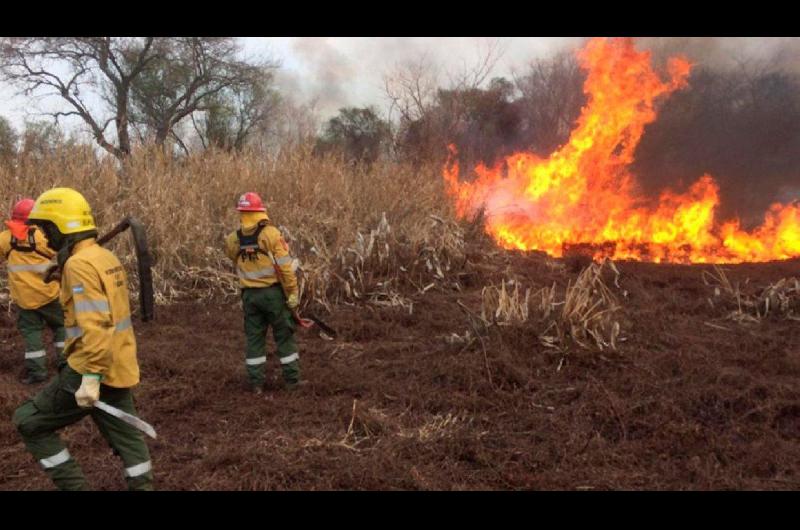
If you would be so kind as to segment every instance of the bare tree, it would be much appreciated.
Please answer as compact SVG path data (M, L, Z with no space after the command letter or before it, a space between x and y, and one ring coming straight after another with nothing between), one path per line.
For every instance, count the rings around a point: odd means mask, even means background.
M477 40L477 58L472 64L464 63L460 70L443 74L449 82L445 87L440 84L441 74L439 67L426 54L420 55L416 59L395 65L394 69L384 75L384 94L390 103L389 114L390 121L395 111L399 113L399 120L391 125L396 129L394 151L416 162L440 158L446 154L446 145L470 128L471 114L483 104L478 102L483 92L481 86L485 84L505 52L505 46L500 39Z
M151 133L156 144L162 147L177 123L195 112L213 110L225 94L247 98L253 95L257 85L263 82L265 73L278 67L277 62L265 61L255 63L239 59L240 47L235 38L212 37L187 37L170 39L169 45L164 47L163 51L136 80L132 88L132 100L135 119L145 125ZM258 105L245 105L246 112L258 112ZM253 115L240 122L245 128Z
M13 160L17 153L17 148L18 136L14 128L8 120L4 117L0 116L0 162L8 164Z
M585 96L582 89L584 76L572 52L563 52L550 58L533 60L523 74L515 76L515 86L522 96L516 103L524 120L523 127L527 132L524 133L532 147L544 154L548 154L567 139L585 101Z
M492 39L478 39L476 42L476 54L477 58L474 63L470 64L465 62L460 70L455 73L449 75L451 81L450 86L451 90L467 91L480 88L493 72L497 64L503 57L507 49L507 44L503 42L499 37Z
M129 99L132 84L158 55L165 39L147 38L114 38L110 37L28 38L0 37L0 72L4 79L19 87L23 95L40 97L57 96L65 103L67 109L42 113L58 119L67 116L77 116L89 127L97 143L108 152L121 159L131 153L131 143L129 133ZM94 109L89 102L93 96L108 103L108 109ZM106 131L112 121L116 126L116 140L109 138Z
M281 101L280 96L273 86L273 73L269 70L263 70L259 73L255 73L250 83L237 84L226 88L209 98L204 105L205 111L202 117L196 119L194 114L190 115L193 127L204 149L213 146L229 150L241 150L254 135L268 136L274 132L274 122L277 118Z
M399 113L400 120L409 122L421 119L434 104L438 86L439 68L430 58L428 54L421 54L415 59L396 64L393 70L384 74L383 78L385 95L390 103L389 114L390 118L395 110Z
M275 139L275 146L271 145L270 137L258 136L262 149L273 147L279 148L286 147L295 147L305 145L312 146L321 127L321 119L319 109L319 100L315 98L306 103L299 103L295 101L289 95L282 99L277 109L278 115L272 137Z

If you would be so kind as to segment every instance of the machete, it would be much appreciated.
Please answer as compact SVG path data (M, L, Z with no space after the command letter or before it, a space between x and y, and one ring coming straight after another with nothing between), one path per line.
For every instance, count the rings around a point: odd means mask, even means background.
M156 440L156 433L153 427L143 420L137 417L108 404L100 400L93 402L93 406L115 417L141 431ZM68 387L64 387L69 391L75 395L76 391Z
M337 332L316 316L312 315L307 315L308 319L312 321L315 324L323 331L329 335L334 338L337 337Z
M93 406L115 417L145 433L152 438L156 440L156 433L153 427L139 418L135 416L125 412L102 401L99 400L94 402Z

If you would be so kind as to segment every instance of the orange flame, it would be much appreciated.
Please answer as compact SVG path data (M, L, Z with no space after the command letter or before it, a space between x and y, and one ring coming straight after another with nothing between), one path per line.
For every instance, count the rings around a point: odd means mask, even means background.
M685 58L673 58L667 63L668 79L663 82L651 66L650 53L635 50L632 39L597 39L590 40L577 56L588 75L583 88L589 99L567 143L546 159L522 152L513 154L492 169L479 163L472 182L460 182L455 146L449 146L451 155L443 171L448 194L453 197L459 218L483 208L486 216L486 230L502 248L543 251L559 258L571 246L586 247L593 256L661 262L736 263L785 259L800 256L800 205L772 205L761 226L749 233L740 229L738 219L718 225L714 217L719 200L718 186L710 175L704 175L685 192L663 191L654 207L638 192L636 181L628 169L645 126L656 119L655 103L675 90L686 86L691 66Z

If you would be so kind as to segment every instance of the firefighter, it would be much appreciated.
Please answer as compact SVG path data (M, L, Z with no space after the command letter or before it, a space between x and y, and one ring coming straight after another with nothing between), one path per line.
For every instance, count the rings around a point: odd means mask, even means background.
M262 200L257 193L247 192L239 198L237 209L240 213L240 229L229 234L225 241L226 254L234 263L240 284L244 316L244 328L247 342L245 366L251 391L261 394L265 382L266 346L266 333L271 326L286 388L293 390L304 384L300 379L299 355L294 336L298 303L298 285L295 273L299 262L289 255L289 249L279 230L271 224Z
M17 307L17 326L25 342L24 366L25 374L23 381L27 384L39 383L47 379L47 354L43 339L43 331L46 326L52 331L57 363L61 360L64 343L64 316L59 300L59 286L57 282L45 283L43 277L48 268L54 264L55 253L48 247L46 238L41 230L24 224L34 204L34 199L25 198L17 202L12 209L11 220L4 222L9 229L0 233L0 255L7 260L8 281L12 300Z
M54 188L39 196L29 216L28 223L39 227L44 231L51 249L57 252L57 261L62 270L60 300L65 312L66 337L63 362L56 377L40 392L16 409L13 419L28 449L40 463L59 489L72 490L87 489L87 482L78 463L73 459L56 431L89 415L114 451L123 460L128 488L132 490L151 490L153 478L149 451L141 433L128 424L92 406L98 399L136 416L131 389L140 380L134 332L132 326L126 274L119 260L109 251L96 244L97 233L90 206L81 194L71 188Z

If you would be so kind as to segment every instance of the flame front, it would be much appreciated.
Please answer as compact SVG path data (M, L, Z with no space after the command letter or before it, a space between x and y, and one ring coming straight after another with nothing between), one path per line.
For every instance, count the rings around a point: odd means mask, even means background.
M443 171L448 193L454 198L458 216L463 217L483 207L486 218L486 231L505 249L542 250L558 258L571 246L586 247L595 258L605 257L662 262L730 263L776 260L800 256L800 205L772 204L761 226L750 232L740 229L738 219L719 224L714 219L720 191L712 176L704 175L683 193L664 191L655 203L641 196L629 168L645 126L656 119L655 103L675 90L685 87L691 66L687 60L675 57L667 63L668 79L663 81L651 66L650 53L635 50L632 39L599 39L590 40L577 57L587 73L584 90L589 98L567 143L545 160L530 153L514 153L492 169L480 164L475 169L475 181L460 182L455 146L450 146L451 156Z

